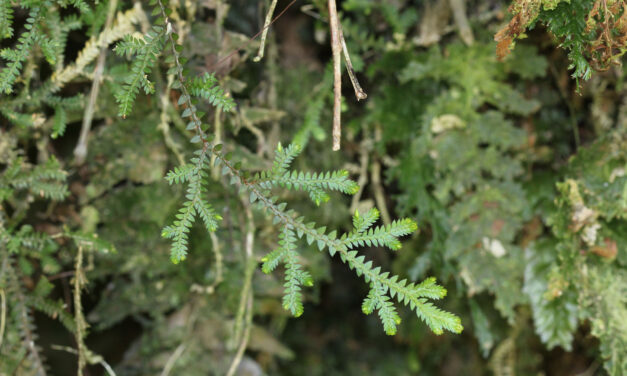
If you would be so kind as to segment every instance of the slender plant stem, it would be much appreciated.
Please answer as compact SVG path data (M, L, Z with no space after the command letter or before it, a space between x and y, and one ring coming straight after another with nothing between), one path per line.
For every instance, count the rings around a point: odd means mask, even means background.
M170 373L175 364L178 359L183 353L186 348L187 347L185 343L181 343L176 349L173 354L169 357L163 370L160 376L169 376Z
M341 25L339 25L339 30L341 42L343 53L345 60L348 73L355 92L355 95L358 101L362 100L367 98L367 94L365 92L362 88L357 78L352 64L343 33Z
M253 251L254 241L254 229L255 229L252 212L250 204L246 199L242 198L241 201L246 214L246 235L244 240L245 256L245 268L244 285L242 292L240 306L234 326L234 339L239 342L238 348L227 373L227 376L233 376L242 358L248 342L250 333L250 328L252 325L252 304L253 298L252 283L252 279L255 267ZM243 334L239 334L242 330L242 323L244 327Z
M87 328L87 324L83 316L81 298L81 290L85 281L85 277L82 270L83 256L83 251L82 246L79 246L76 261L75 268L76 272L74 278L74 305L76 328L77 354L78 356L78 369L77 376L83 376L83 370L87 363L86 349L83 338L84 336L84 332Z
M215 289L223 280L223 257L221 251L221 246L217 237L214 232L210 232L210 237L212 245L212 249L215 255L215 271L216 275L213 283L209 286L208 290L212 293Z
M257 56L253 58L253 62L259 62L264 56L264 52L267 35L272 18L277 2L277 0L272 0L268 11L266 15L264 25L262 30L263 30L261 37L259 50Z
M88 147L88 138L92 123L95 107L96 100L97 100L106 57L107 47L103 46L100 51L94 72L93 81L88 102L84 113L81 131L77 145L74 152L77 164L82 164L86 158ZM110 0L104 30L110 29L117 6L117 0Z
M252 292L251 290L249 293L247 305L247 315L246 319L247 323L242 340L238 348L235 356L227 373L227 376L233 376L235 373L242 359L250 337L250 333L252 328L252 305L253 301Z
M371 175L371 181L372 181L375 199L378 208L379 208L383 222L387 225L392 222L391 217L387 208L385 197L386 197L381 180L381 165L379 159L376 157L374 157L372 166ZM382 130L380 125L376 123L374 131L375 135L374 139L377 143L381 141Z
M1 303L0 310L0 348L1 348L3 340L5 327L6 313L6 298L4 289L0 288L0 305Z
M270 26L288 10L297 0L292 0L277 16L273 18L269 25L258 32L249 39L249 40L233 50L233 51L224 57L219 60L208 69L210 71L215 71L217 67L218 67L227 61L241 50L245 48L255 39L262 34L265 29Z
M331 44L333 56L334 84L334 96L333 119L333 127L332 131L333 145L333 150L336 151L340 149L341 137L341 58L342 48L340 34L339 22L337 13L336 2L335 0L328 0L329 16L331 39Z

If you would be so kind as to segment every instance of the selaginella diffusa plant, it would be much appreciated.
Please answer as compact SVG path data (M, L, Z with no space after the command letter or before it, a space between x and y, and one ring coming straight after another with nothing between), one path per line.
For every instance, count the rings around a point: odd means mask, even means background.
M102 360L86 348L85 337L93 344L133 321L141 322L141 333L127 341L123 361L115 363L117 375L150 374L221 375L252 359L272 375L296 352L298 361L289 363L288 374L327 374L332 371L364 374L428 373L462 353L466 368L456 374L476 374L478 368L493 368L495 374L532 374L560 362L546 352L557 345L614 375L626 374L625 213L627 202L624 128L627 111L622 73L616 68L587 82L582 101L571 98L565 61L533 46L538 38L549 38L538 29L509 53L521 30L544 24L569 53L576 77L587 78L592 70L613 67L625 49L624 1L513 1L514 21L499 34L504 62L495 59L493 35L504 22L488 1L464 12L469 18L461 41L453 35L451 5L458 24L460 1L438 0L431 2L342 0L335 25L341 24L357 75L367 83L368 103L345 102L346 129L341 155L322 144L330 121L336 69L304 69L305 56L289 57L292 32L281 32L277 42L270 37L263 69L249 62L254 44L246 35L259 26L250 16L259 2L208 1L159 3L147 13L141 1L0 0L0 301L0 374L59 374L57 358L79 359L79 367ZM431 304L445 294L430 275L455 287L450 307L476 336L425 337L425 331L461 330L458 319ZM318 30L327 30L327 1L314 1L304 12L286 12L280 23L291 23L298 14ZM70 151L81 121L91 142L86 160L74 164ZM399 249L402 238L417 230L413 220L391 221L390 211L415 219L422 232L388 262L384 248ZM350 211L333 195L354 194L358 187L345 171L325 172L340 162L360 182ZM85 252L99 244L90 233L97 229L122 252ZM328 32L315 32L315 43L296 49L300 55L328 45ZM359 309L380 316L384 331L370 320L346 320ZM47 344L64 345L50 329L53 325L73 334L61 351ZM298 320L286 321L320 297L324 303ZM377 261L409 281L380 270L361 254L378 254ZM344 327L338 346L328 346L330 327ZM369 289L355 293L353 271L365 279ZM587 127L590 94L597 138ZM354 213L352 227L341 227L341 213ZM287 346L258 346L264 335ZM340 349L356 346L361 357L348 358ZM314 161L325 173L308 173L307 162ZM340 293L345 300L318 317ZM587 345L589 334L599 339L598 351ZM321 282L332 275L336 282L328 288ZM419 314L429 325L405 317ZM314 352L303 351L302 344L318 346ZM80 302L90 285L89 304ZM320 67L322 53L309 60ZM384 346L370 346L371 335ZM373 198L381 212L369 210ZM336 263L317 248L336 255ZM453 350L449 341L464 343ZM386 340L383 332L398 334Z
M397 220L386 226L372 227L378 218L378 212L373 209L364 214L356 212L353 218L354 230L341 235L309 221L272 195L272 188L279 187L307 192L317 206L329 199L327 191L337 191L352 195L358 191L358 185L349 179L346 171L315 173L289 170L290 164L300 151L299 145L277 146L273 167L269 170L253 174L242 169L241 163L232 161L232 153L223 153L224 145L214 141L214 137L207 130L208 126L202 123L203 113L197 110L197 99L206 99L219 110L230 111L234 106L233 100L220 89L214 76L208 75L193 79L184 67L186 60L181 56L182 46L176 42L179 37L168 17L171 11L164 0L152 0L158 19L143 38L128 36L115 48L119 54L134 55L133 66L122 90L117 96L120 116L128 116L140 87L147 94L154 92L154 86L149 80L149 75L160 53L166 54L165 61L172 65L167 73L175 75L175 83L171 86L179 91L178 105L184 107L182 117L188 120L187 129L194 132L191 142L200 145L190 162L174 169L166 177L169 183L187 183L187 188L184 202L173 223L163 229L162 236L172 240L171 259L176 264L187 258L188 235L196 217L200 217L207 231L215 232L221 217L204 197L212 161L248 201L267 213L281 229L277 248L262 259L264 272L269 273L280 264L285 264L285 287L283 306L295 316L303 314L301 286L313 286L313 279L300 263L297 240L302 237L309 244L315 243L319 250L327 250L331 256L336 255L369 284L370 290L361 309L367 314L377 311L387 334L394 335L401 320L391 299L410 307L437 335L446 330L456 333L462 332L461 320L455 315L437 308L430 300L442 299L447 291L430 278L417 285L375 266L355 249L361 246L379 246L397 250L402 246L398 238L418 230L416 223L409 219Z

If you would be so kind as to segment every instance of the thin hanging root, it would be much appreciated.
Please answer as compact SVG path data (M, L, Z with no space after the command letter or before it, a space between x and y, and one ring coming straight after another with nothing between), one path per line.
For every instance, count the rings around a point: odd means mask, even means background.
M264 54L265 44L269 27L272 21L272 17L278 0L272 0L271 4L266 16L264 23L262 35L261 37L259 50L257 56L253 58L253 62L258 62L263 58Z
M339 25L339 30L343 53L345 58L346 64L350 79L354 89L357 100L362 100L367 98L367 94L365 92L362 88L355 74L350 58L343 33L341 25Z
M328 2L330 27L331 33L331 44L333 55L334 79L334 98L333 121L333 129L332 133L333 139L333 150L336 151L340 149L341 131L341 56L342 50L338 17L335 0L329 0Z

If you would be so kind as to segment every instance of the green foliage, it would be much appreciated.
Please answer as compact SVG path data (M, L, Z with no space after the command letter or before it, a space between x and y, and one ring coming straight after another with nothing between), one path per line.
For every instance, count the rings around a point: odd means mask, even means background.
M550 270L555 264L555 244L537 244L535 249L527 249L527 264L525 272L525 284L523 290L529 297L532 309L535 328L542 341L551 349L557 345L567 350L572 350L573 335L577 324L577 311L576 296L572 290L562 291L555 281L548 281L551 275L556 276L556 270Z
M13 18L13 9L11 5L10 1L7 0L0 2L0 38L12 38L14 31L12 26Z
M112 365L118 375L168 374L223 375L239 362L238 374L252 365L269 374L479 374L583 373L587 368L617 376L627 373L626 291L627 197L624 76L619 68L598 76L591 73L615 66L624 51L624 4L610 1L513 1L513 21L497 35L499 62L492 37L502 21L494 17L506 4L479 3L460 11L458 2L430 2L355 0L339 2L342 27L354 69L369 97L366 103L343 97L343 151L333 154L325 141L331 120L333 72L322 51L328 48L327 2L317 1L303 8L307 17L288 11L276 26L281 38L268 34L266 61L248 63L257 46L246 38L257 30L258 7L227 2L150 2L152 13L136 2L122 1L109 12L110 2L31 0L22 2L0 1L0 58L0 288L4 333L0 337L0 374L75 373L75 352L80 366L104 364L121 335L126 337L123 359ZM72 159L74 144L84 130L89 146L84 164ZM589 79L577 97L570 90L567 65L575 78ZM102 70L97 99L89 99L97 70ZM567 57L547 52L551 41L566 49ZM462 330L462 321L473 336L433 336ZM87 342L104 351L102 358L85 347ZM91 128L81 130L86 114L92 114ZM360 306L369 317L355 318L355 307ZM474 39L464 36L464 16Z
M584 0L574 0L570 1L556 0L542 1L514 0L509 9L513 16L510 22L496 34L495 39L498 43L497 48L497 55L502 58L509 54L513 41L518 38L522 38L527 28L533 28L537 23L545 25L550 32L560 41L560 46L567 51L570 64L568 68L573 70L572 78L588 80L594 70L607 70L612 65L618 63L625 50L625 35L627 31L623 14L626 6L621 2L612 2Z
M293 159L300 153L300 145L291 143L285 151L279 143L272 170L262 172L257 174L254 179L261 189L268 190L274 187L278 186L289 189L308 191L311 200L318 205L327 201L331 198L325 190L338 191L347 194L355 194L359 188L356 183L348 178L348 172L344 170L322 173L313 173L298 171L289 171L288 168Z
M235 106L234 101L224 93L223 89L218 85L218 81L214 74L205 73L202 77L194 77L188 84L188 89L191 94L197 97L207 100L212 106L225 111L231 111Z
M54 58L51 54L51 41L43 34L39 25L42 20L45 16L45 11L38 6L33 6L26 21L25 30L19 37L17 46L13 49L4 48L0 52L0 56L9 62L7 66L2 68L0 72L0 91L9 94L13 91L13 85L20 73L23 63L27 58L33 45L37 42L41 42L40 46L50 63L54 62ZM5 23L3 26L5 33L12 33L10 26L10 18L6 17Z
M28 163L21 156L7 162L7 167L0 178L0 192L2 192L1 199L8 199L19 192L26 190L35 196L56 200L61 200L68 195L67 185L65 185L66 173L61 169L57 160L53 156L44 164L33 166Z
M134 56L133 62L130 69L130 73L126 79L121 91L116 94L116 99L119 105L119 116L125 117L129 115L133 107L136 97L141 87L146 94L152 94L155 90L154 85L148 78L148 76L156 64L157 60L163 49L165 37L165 30L163 26L155 25L142 38L138 38L127 34L122 41L117 44L115 50L118 55Z

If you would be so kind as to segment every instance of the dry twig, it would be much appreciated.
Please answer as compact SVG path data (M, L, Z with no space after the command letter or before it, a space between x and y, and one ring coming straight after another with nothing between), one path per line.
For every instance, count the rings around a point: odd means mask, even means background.
M253 62L259 62L263 58L264 54L265 44L269 27L272 21L272 16L274 12L277 2L277 0L272 0L264 22L263 31L261 37L259 50L257 56L253 58Z
M335 0L328 0L329 15L329 19L331 35L331 44L333 55L334 81L334 97L333 120L333 128L332 132L333 142L333 150L336 151L340 149L341 131L341 54L342 48L340 34L339 22L337 13L336 2Z
M355 91L355 95L358 101L362 100L367 98L367 94L365 92L362 88L355 74L348 50L346 44L341 25L339 25L339 29L342 48L347 68L351 82Z
M95 107L96 100L98 96L101 79L104 70L104 66L106 57L107 47L103 46L101 48L94 72L93 80L89 98L85 111L78 143L74 150L75 159L78 164L82 164L86 158L88 143L87 139L91 128ZM108 11L105 23L104 30L110 29L112 24L116 8L117 8L117 0L111 0Z

